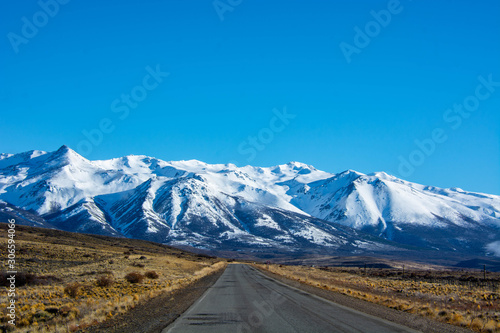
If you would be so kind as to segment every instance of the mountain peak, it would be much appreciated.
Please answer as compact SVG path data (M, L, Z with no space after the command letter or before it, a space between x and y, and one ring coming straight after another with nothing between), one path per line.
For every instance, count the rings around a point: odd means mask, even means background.
M167 162L143 155L136 155L100 161L89 161L64 144L56 151L50 153L31 151L0 159L0 199L23 210L32 210L47 217L47 222L74 231L113 230L125 236L138 237L164 242L181 242L206 246L234 246L235 242L248 246L271 244L278 247L289 246L334 246L338 246L338 227L358 229L389 240L420 247L455 249L484 254L484 245L500 238L500 196L490 196L453 189L448 190L407 182L381 172L366 175L351 169L336 174L320 171L309 165L295 161L272 167L261 168L251 166L228 168L228 164L209 164L196 160ZM463 240L465 232L471 236Z
M271 167L272 172L276 174L279 174L288 172L293 171L291 172L298 171L307 171L307 174L308 172L316 170L313 166L307 165L307 164L295 161L292 161L285 164L278 165L273 167Z
M295 161L291 161L286 164L286 165L296 170L306 169L312 171L317 170L316 168L311 165L306 164L301 162Z
M344 171L339 173L338 175L343 177L344 176L356 176L354 177L364 176L364 174L360 172L350 169Z
M310 166L304 163L303 163L296 161L291 161L287 163L287 165L297 167L310 167Z
M373 176L382 179L391 180L397 178L385 172L381 171L379 172L374 172L366 175L369 176Z
M55 155L60 156L69 154L73 153L79 155L76 152L71 149L66 145L62 145L61 147L57 149L54 153Z
M59 148L59 149L52 153L51 152L51 156L50 160L63 162L65 164L81 165L82 163L89 162L89 161L67 146L68 145L64 145Z

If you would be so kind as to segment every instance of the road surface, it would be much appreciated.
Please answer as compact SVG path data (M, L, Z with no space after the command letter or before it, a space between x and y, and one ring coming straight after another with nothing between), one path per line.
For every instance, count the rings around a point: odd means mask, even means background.
M161 333L196 332L210 333L235 332L340 332L364 332L375 333L418 332L409 328L375 317L348 308L286 285L264 275L254 268L243 264L230 264L215 284L181 316Z

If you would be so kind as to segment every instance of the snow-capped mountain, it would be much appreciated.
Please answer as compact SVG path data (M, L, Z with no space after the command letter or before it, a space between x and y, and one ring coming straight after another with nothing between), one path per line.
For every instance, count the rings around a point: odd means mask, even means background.
M32 151L14 155L0 154L0 215L16 216L25 223L75 231L146 239L171 244L213 249L246 247L255 248L277 248L295 251L307 248L319 248L350 252L401 250L401 246L413 246L480 254L499 254L496 248L500 237L500 196L466 192L459 189L444 189L407 182L384 173L364 174L349 170L338 174L327 173L305 164L295 162L268 168L248 166L240 167L230 164L211 165L196 160L169 162L145 156L130 156L102 161L89 161L65 146L54 152Z

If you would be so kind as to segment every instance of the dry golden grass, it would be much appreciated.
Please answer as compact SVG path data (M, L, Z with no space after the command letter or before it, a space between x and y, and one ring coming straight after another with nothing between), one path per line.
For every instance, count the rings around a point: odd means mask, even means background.
M391 276L373 276L353 273L348 270L331 268L327 270L305 266L265 265L257 265L261 268L293 280L324 289L330 290L406 312L418 314L432 319L455 325L469 328L479 332L500 332L500 289L492 290L491 284L487 287L479 284L454 284L436 281L432 282L418 281L414 279Z
M17 256L17 271L30 273L37 277L49 275L55 279L39 279L17 288L17 311L16 332L64 332L73 331L96 324L133 308L140 302L166 292L181 288L194 281L225 267L226 262L211 258L193 255L171 248L146 242L78 235L23 227L17 230L16 238ZM7 288L0 288L0 321L3 326L7 323ZM6 237L0 239L0 255L6 256ZM125 277L132 273L137 274L143 278L130 282Z

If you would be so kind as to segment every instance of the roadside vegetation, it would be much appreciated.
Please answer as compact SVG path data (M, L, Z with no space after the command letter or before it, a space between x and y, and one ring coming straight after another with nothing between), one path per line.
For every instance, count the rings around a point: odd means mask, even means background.
M420 270L403 271L394 269L370 269L297 266L273 265L256 265L260 268L293 280L316 287L336 292L405 312L417 314L439 321L471 329L478 332L500 332L500 273L487 273L486 280L480 271Z
M7 287L0 288L0 321L5 330L19 332L75 332L97 324L132 309L140 303L163 293L186 287L191 283L226 266L226 262L213 257L191 254L166 246L144 241L69 233L53 230L17 226L16 231L17 262L16 293L16 329L7 324ZM7 254L6 237L0 239L0 254L4 259ZM7 286L6 273L2 272L0 276L0 285ZM0 232L6 232L4 224L0 224Z

